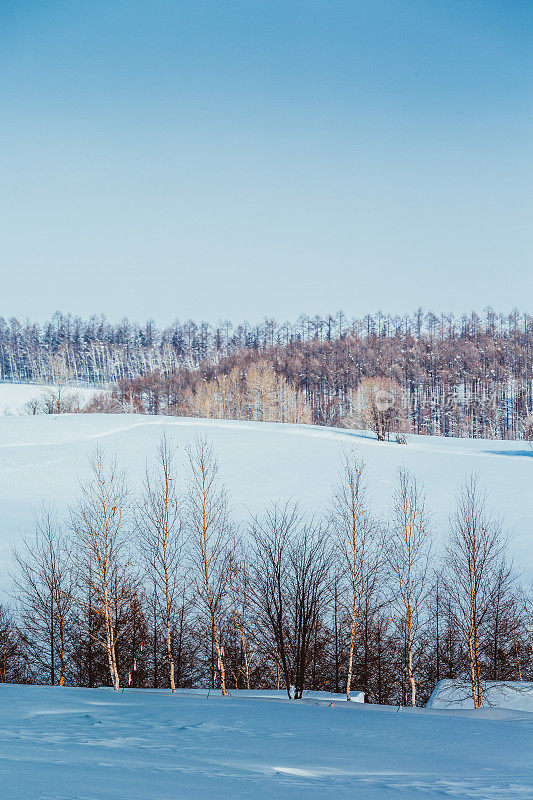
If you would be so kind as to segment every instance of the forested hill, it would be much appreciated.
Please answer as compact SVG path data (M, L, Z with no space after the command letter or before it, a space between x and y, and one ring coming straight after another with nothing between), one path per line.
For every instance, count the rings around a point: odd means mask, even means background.
M498 314L491 309L458 317L424 312L420 309L411 315L395 316L379 313L352 320L341 312L324 317L300 317L296 323L279 323L270 318L257 325L222 322L215 326L189 321L159 330L151 320L142 326L125 320L113 325L101 316L85 320L57 313L45 326L0 318L0 381L51 382L59 359L72 382L100 386L118 385L115 395L122 411L126 400L138 411L307 422L328 425L358 422L362 387L373 381L393 394L398 426L406 432L463 436L505 438L527 438L532 402L533 315L525 313ZM272 371L271 394L289 393L281 404L295 411L272 411L273 401L268 400L269 412L263 408L265 393L248 386L244 405L237 398L252 366L257 374L254 386Z

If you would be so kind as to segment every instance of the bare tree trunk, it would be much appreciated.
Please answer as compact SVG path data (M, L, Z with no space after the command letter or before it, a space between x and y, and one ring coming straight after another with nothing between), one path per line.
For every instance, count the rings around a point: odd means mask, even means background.
M416 706L416 685L413 670L413 659L412 655L413 647L412 616L411 608L409 603L407 610L407 635L408 657L408 676L411 689L411 703L413 707Z
M62 614L60 617L60 656L61 672L59 684L60 686L64 686L65 676L65 620Z
M51 675L51 683L53 687L55 684L55 639L54 635L55 631L54 608L54 600L53 593L51 593L50 600L50 653Z
M175 672L173 656L172 652L171 633L170 605L168 587L168 583L167 581L166 590L166 632L167 652L169 664L169 678L171 691L175 693L175 681L174 676Z
M106 592L104 603L104 613L106 633L107 652L109 669L112 683L114 690L118 690L120 686L119 678L117 670L116 659L114 633L114 626L112 616L110 612L110 605Z
M359 609L356 600L356 596L354 593L354 602L352 610L352 614L350 638L347 679L346 690L346 697L349 702L351 699L352 668L353 662L353 656L356 632L357 630L359 618Z

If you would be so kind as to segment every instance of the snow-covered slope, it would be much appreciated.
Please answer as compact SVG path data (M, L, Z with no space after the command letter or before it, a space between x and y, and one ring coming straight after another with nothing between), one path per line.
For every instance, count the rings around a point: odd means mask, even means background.
M148 690L111 691L37 686L14 686L0 684L0 797L12 800L210 800L217 798L232 800L293 800L361 798L367 800L436 800L442 798L489 800L522 800L533 797L533 718L531 714L498 710L463 711L409 710L309 698L301 701L250 698L236 693L227 698L180 692L176 695Z
M483 706L520 710L533 713L533 683L529 682L509 681L495 681L493 682L483 682ZM472 707L471 687L469 683L446 679L440 681L435 687L427 704L427 708L451 709L468 708Z
M26 403L37 398L42 399L45 393L46 387L34 384L22 384L0 383L0 415L12 415L24 413ZM69 395L76 395L79 399L82 406L86 404L97 392L98 390L92 388L82 387L70 387L64 391Z
M116 454L126 469L132 484L138 484L144 472L146 459L151 457L164 428L173 436L183 462L185 445L199 434L209 436L219 457L221 474L229 490L236 516L246 519L249 511L258 512L272 499L299 499L303 509L322 510L328 502L332 485L338 478L341 450L354 448L367 464L367 478L373 494L373 504L379 512L387 512L395 486L397 468L404 464L415 471L426 487L428 505L433 511L433 530L442 539L455 491L464 477L473 470L477 471L488 492L489 501L512 532L513 548L517 564L531 576L533 572L533 507L531 503L531 489L533 474L533 453L519 442L412 437L408 445L378 442L369 435L340 430L303 426L129 415L77 415L0 417L0 571L0 585L6 585L6 566L10 558L10 549L23 533L31 533L33 509L42 498L54 502L61 513L75 498L79 481L87 474L88 456L97 444Z

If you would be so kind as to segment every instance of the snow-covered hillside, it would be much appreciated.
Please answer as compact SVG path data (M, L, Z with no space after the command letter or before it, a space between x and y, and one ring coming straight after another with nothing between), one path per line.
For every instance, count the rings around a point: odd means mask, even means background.
M45 386L33 384L0 383L0 415L17 415L25 412L25 407L27 403L36 399L42 399L47 391ZM76 395L79 399L80 405L84 406L96 394L98 390L92 388L82 387L70 387L63 391L69 396Z
M516 681L492 681L483 683L483 706L505 708L524 711L533 712L533 683ZM460 682L446 679L438 682L427 704L427 708L451 709L472 708L471 684L467 682Z
M533 796L533 714L492 709L475 711L410 710L310 698L299 701L244 696L238 692L227 698L183 691L176 694L146 690L99 690L2 684L0 688L0 797L12 800L208 800L218 798L230 800L292 800L360 798L367 800L436 800L444 797L477 800L524 800Z
M533 576L533 507L531 501L533 470L533 452L520 442L412 437L408 445L376 442L370 435L318 427L128 415L81 415L0 417L0 558L2 562L0 584L5 586L11 547L23 533L31 533L33 509L42 498L54 502L61 513L75 498L79 481L87 474L88 455L97 444L116 454L126 469L132 485L138 483L164 429L171 434L183 459L185 445L199 434L207 435L212 441L220 463L221 474L228 488L236 516L247 519L249 511L258 512L272 499L299 499L304 509L321 510L328 504L332 484L337 480L341 450L354 448L367 464L367 476L376 509L385 514L395 487L397 468L404 464L415 471L426 487L428 505L433 511L433 529L442 538L455 491L465 476L473 470L478 472L487 490L490 504L504 519L512 534L513 550L518 566Z

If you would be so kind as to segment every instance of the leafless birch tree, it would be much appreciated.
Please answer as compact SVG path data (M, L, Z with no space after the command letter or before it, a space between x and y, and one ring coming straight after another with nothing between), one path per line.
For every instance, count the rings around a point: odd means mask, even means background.
M399 485L394 497L393 516L389 539L389 561L395 589L395 602L405 635L406 665L408 680L411 687L411 705L416 706L416 683L414 675L413 654L416 634L419 626L421 605L424 595L430 548L430 539L428 534L425 504L423 493L416 479L403 467L398 472Z
M169 670L169 681L172 692L175 692L175 674L172 641L172 629L176 598L184 578L181 561L183 542L183 534L176 480L172 441L164 434L158 446L155 466L152 472L146 470L144 499L137 513L137 522L138 540L143 558L154 587L156 601L163 614Z
M467 639L470 679L474 708L481 707L483 691L480 662L480 640L483 626L496 598L495 591L507 582L507 570L502 571L503 559L507 543L500 521L494 518L487 509L486 496L480 488L478 478L474 473L465 482L457 498L456 508L451 520L450 540L447 549L449 569L449 590L455 602L456 613L460 628Z
M75 373L69 368L68 363L67 351L64 350L49 358L48 368L51 385L45 385L44 398L44 407L47 413L54 414L64 413L79 410L79 398L77 394L68 388L70 383L75 380Z
M117 623L120 609L129 599L131 587L127 579L128 563L126 546L129 532L127 528L127 492L124 472L120 469L114 459L106 459L102 451L97 449L91 459L91 477L81 485L81 496L79 502L71 511L71 525L75 536L77 564L81 581L89 588L92 599L91 610L103 620L104 640L97 634L97 642L105 649L113 688L118 691L120 684L116 654L116 643L121 630Z
M224 651L219 638L219 618L226 592L228 575L231 534L226 491L218 479L218 465L211 446L205 438L197 438L187 451L189 464L189 483L187 497L187 523L190 540L190 551L198 596L208 617L212 643L216 655L220 677L222 694L226 695L226 685L224 661Z
M334 493L332 505L332 518L337 548L340 553L341 570L347 584L349 601L348 614L350 626L350 636L346 690L347 700L351 701L351 692L354 646L362 609L367 595L373 591L377 580L380 561L383 549L383 542L378 525L371 515L368 506L367 490L364 480L364 464L353 456L345 454L343 462L342 478Z

